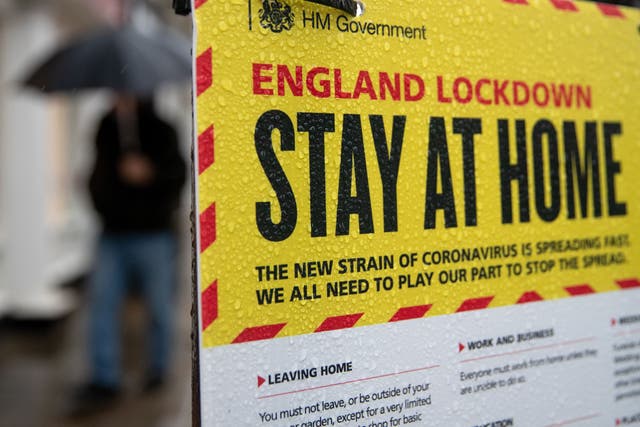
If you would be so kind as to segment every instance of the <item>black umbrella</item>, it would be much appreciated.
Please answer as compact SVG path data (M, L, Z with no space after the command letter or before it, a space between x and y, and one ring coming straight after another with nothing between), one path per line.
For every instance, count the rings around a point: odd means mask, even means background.
M163 83L184 81L190 78L192 62L190 55L190 45L187 40L173 33L159 33L153 37L145 35L131 27L103 29L73 42L56 52L33 72L24 84L48 93L73 91L80 89L89 89L108 88L115 91L143 95L148 95Z

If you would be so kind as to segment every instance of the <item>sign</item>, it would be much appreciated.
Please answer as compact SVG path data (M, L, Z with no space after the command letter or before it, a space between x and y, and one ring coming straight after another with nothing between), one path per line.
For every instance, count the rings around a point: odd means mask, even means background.
M196 156L201 418L204 426L359 426L442 425L450 426L569 425L601 426L640 423L640 120L639 10L565 0L524 0L367 2L364 14L355 19L338 10L300 0L199 0L195 2L195 51Z

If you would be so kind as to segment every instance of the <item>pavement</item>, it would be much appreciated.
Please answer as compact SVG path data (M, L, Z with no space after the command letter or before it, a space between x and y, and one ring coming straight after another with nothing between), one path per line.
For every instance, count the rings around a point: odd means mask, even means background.
M134 295L130 296L123 310L123 367L125 374L123 395L113 407L105 411L77 418L69 416L73 391L85 380L88 371L86 359L86 328L87 310L83 285L76 287L80 303L76 310L63 319L47 322L0 320L0 427L185 427L191 425L191 366L190 281L188 272L183 272L177 294L177 303L173 361L171 371L165 387L146 394L142 391L145 356L144 349L146 315L143 302Z

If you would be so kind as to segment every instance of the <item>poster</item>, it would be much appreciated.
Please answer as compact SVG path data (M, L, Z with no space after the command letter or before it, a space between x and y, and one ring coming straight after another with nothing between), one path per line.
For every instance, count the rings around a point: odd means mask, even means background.
M413 425L462 426L640 425L640 101L640 12L636 9L564 0L524 0L367 2L361 17L303 0L194 1L197 243L201 423L205 426L388 426Z

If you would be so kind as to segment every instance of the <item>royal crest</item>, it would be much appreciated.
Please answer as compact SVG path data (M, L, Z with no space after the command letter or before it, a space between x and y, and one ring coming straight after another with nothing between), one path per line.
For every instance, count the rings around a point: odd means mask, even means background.
M290 30L294 24L294 14L292 11L290 6L282 1L276 0L263 0L263 7L259 11L260 23L263 28L268 28L275 33L279 33L285 30Z

